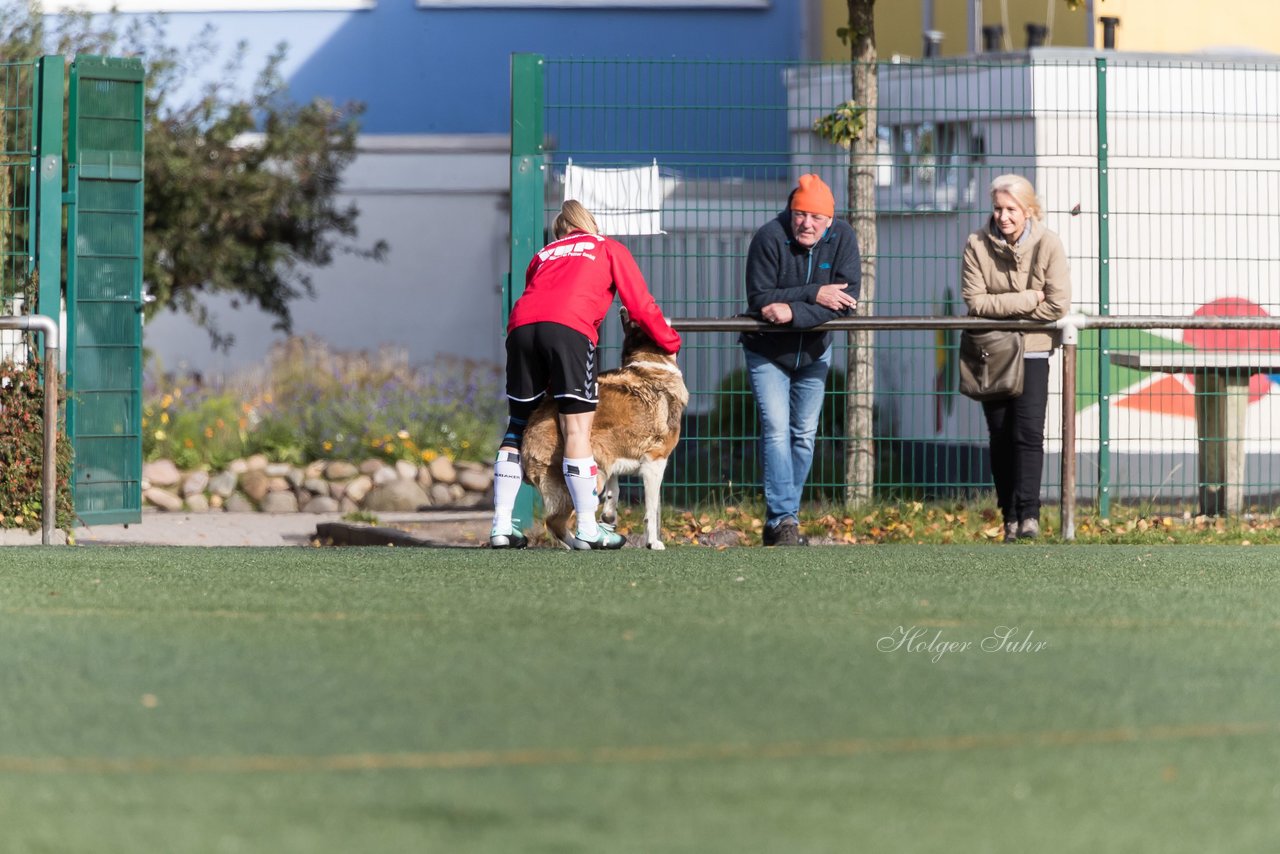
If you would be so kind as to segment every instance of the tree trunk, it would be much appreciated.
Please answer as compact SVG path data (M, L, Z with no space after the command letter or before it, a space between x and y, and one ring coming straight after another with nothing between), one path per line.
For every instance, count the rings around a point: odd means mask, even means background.
M877 246L876 183L878 89L873 7L875 0L848 0L853 101L866 108L864 129L852 144L848 180L850 222L856 232L862 260L862 279L859 315L871 315L874 309ZM871 501L875 482L876 460L874 436L874 333L868 329L850 332L847 369L846 427L846 503L852 506Z

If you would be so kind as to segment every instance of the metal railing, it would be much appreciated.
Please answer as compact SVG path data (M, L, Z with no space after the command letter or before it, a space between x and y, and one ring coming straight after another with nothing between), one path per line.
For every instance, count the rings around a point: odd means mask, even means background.
M1062 537L1069 541L1075 539L1077 445L1076 434L1077 350L1079 331L1088 329L1280 330L1280 317L1207 316L1178 318L1159 316L1094 316L1071 314L1053 322L997 320L975 317L898 316L845 318L832 321L815 328L834 331L875 330L975 330L1060 331L1063 352L1061 378L1061 464L1060 497ZM789 329L748 318L677 318L670 321L672 327L683 333L785 331ZM1189 366L1187 373L1218 373L1244 378L1271 370L1268 354L1241 350L1242 361L1255 363L1258 367L1235 364L1213 364L1209 359L1203 367ZM1210 441L1239 441L1242 437L1223 434Z

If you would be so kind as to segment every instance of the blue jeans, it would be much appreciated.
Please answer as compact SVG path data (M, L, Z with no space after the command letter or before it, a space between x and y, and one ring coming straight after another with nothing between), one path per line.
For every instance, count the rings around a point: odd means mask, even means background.
M760 415L763 456L763 473L766 508L766 524L772 527L789 518L798 521L801 494L811 468L817 431L831 355L830 347L811 365L794 370L784 369L768 359L749 351L744 351L751 384Z

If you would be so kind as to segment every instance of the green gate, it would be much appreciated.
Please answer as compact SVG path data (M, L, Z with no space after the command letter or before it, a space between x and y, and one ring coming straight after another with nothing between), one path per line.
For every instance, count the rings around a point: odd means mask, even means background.
M144 92L144 68L139 60L81 56L74 59L70 74L67 189L67 382L68 388L67 431L75 449L73 492L76 513L85 524L129 523L141 520L141 432Z

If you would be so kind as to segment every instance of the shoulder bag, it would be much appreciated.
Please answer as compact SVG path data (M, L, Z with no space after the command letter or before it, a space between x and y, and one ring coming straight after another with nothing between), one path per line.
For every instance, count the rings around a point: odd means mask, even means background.
M1016 398L1022 394L1024 378L1024 337L1022 332L1002 330L978 331L964 330L961 335L959 352L960 392L969 398L982 401Z

